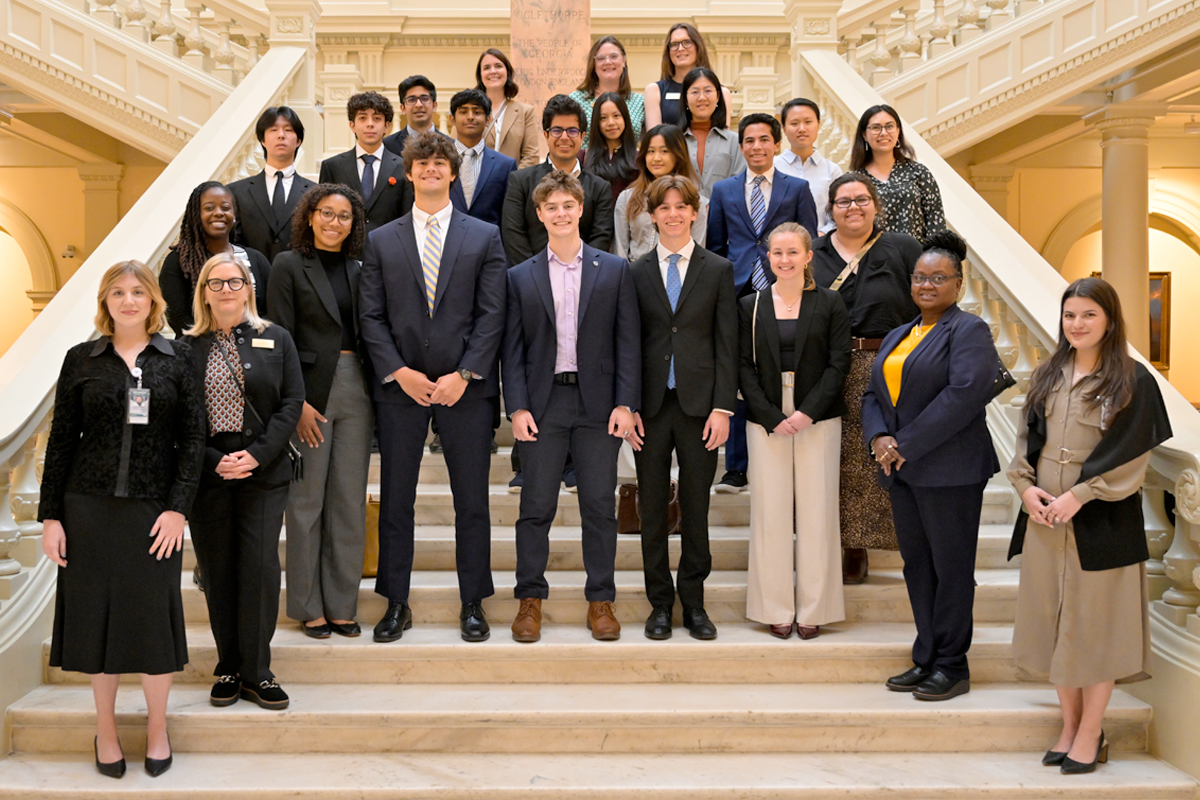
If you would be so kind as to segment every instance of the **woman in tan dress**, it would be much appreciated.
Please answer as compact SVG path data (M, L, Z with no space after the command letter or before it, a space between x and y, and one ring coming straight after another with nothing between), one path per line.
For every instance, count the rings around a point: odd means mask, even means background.
M484 136L484 145L516 160L520 169L539 163L541 159L540 153L541 131L536 109L532 106L515 100L520 89L512 77L513 70L511 63L501 50L490 48L481 55L476 68L477 90L485 92L492 104L492 118Z
M1148 557L1139 492L1149 460L1149 451L1171 435L1170 424L1157 384L1146 368L1129 357L1118 296L1109 284L1094 277L1073 282L1063 295L1058 348L1031 376L1027 405L1027 425L1020 426L1016 454L1007 474L1024 504L1009 555L1022 554L1013 650L1018 664L1028 672L1047 677L1057 688L1064 726L1057 744L1042 758L1046 766L1059 766L1066 775L1090 772L1107 760L1107 746L1102 729L1103 716L1116 682L1132 682L1149 677L1150 649L1144 560Z

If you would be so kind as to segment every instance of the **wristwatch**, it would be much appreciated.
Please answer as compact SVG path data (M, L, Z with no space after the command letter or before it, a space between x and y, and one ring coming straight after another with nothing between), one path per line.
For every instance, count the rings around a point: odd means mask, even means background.
M468 369L465 368L457 370L457 371L460 376L469 384L473 379L473 373Z

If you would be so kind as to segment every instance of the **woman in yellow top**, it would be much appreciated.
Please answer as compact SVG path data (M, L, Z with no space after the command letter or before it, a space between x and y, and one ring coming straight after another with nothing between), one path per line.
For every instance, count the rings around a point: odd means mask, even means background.
M863 399L862 418L865 441L880 466L880 484L889 490L907 587L917 629L912 669L887 681L890 690L911 692L920 700L945 700L970 691L967 652L971 644L975 557L983 494L987 480L1000 469L984 417L1000 365L988 326L983 320L958 308L956 300L963 281L962 263L967 251L965 241L950 231L932 235L910 278L912 297L922 314L914 321L892 330L884 339Z

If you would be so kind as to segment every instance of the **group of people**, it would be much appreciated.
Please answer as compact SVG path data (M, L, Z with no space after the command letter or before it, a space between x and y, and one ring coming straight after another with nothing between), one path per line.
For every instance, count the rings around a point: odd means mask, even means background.
M580 90L549 99L539 120L549 157L537 159L537 113L520 103L505 54L490 48L477 62L477 85L450 98L454 137L436 131L437 87L419 74L399 84L407 126L391 134L396 111L382 94L356 93L346 108L356 147L322 162L318 184L295 173L304 125L289 107L268 108L256 125L267 168L229 186L210 181L195 188L160 276L133 260L114 265L101 280L96 323L102 337L69 350L59 381L42 494L45 552L61 567L50 665L91 674L97 709L96 768L117 778L126 770L112 711L119 673L141 672L149 710L146 771L160 775L172 763L164 713L172 675L188 661L179 586L184 519L190 524L219 656L210 702L284 709L290 700L269 668L280 595L279 537L287 513L287 613L309 637L360 636L356 607L364 555L366 482L373 436L381 455L378 591L389 603L372 637L393 643L410 627L416 491L431 424L453 488L461 638L474 643L491 636L483 601L493 594L488 478L502 399L516 439L516 642L540 640L551 527L564 480L579 494L588 628L596 640L618 639L615 581L617 456L626 443L635 456L650 639L672 636L678 596L683 627L697 640L718 636L703 599L711 564L707 516L722 446L726 470L716 491L752 490L746 615L780 638L812 638L846 616L843 585L867 578L866 548L900 549L917 629L912 669L886 682L923 700L946 700L968 691L975 549L985 484L999 468L984 417L1001 368L987 324L957 307L968 245L945 227L936 182L914 158L894 109L877 105L861 115L848 174L815 152L821 109L800 97L774 115L750 113L729 131L729 95L711 69L700 32L682 22L667 32L661 81L633 94L620 41L597 39ZM1136 494L1150 449L1170 435L1155 383L1127 354L1116 294L1096 278L1067 290L1058 351L1033 375L1019 453L1008 474L1024 500L1022 581L1014 649L1019 660L1061 686L1064 734L1046 760L1077 771L1105 754L1100 723L1113 680L1137 678L1148 655L1140 562L1146 558ZM668 508L677 463L681 553L675 576L669 564ZM1073 516L1094 535L1076 553ZM1097 604L1107 607L1120 626L1094 622Z

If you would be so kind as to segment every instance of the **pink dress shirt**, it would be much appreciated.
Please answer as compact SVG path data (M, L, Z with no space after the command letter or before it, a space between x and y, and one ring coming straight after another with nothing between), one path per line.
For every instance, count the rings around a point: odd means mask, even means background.
M577 340L579 297L583 256L583 243L580 239L578 252L569 263L564 263L548 248L548 265L555 310L555 322L557 338L555 373L577 372Z

